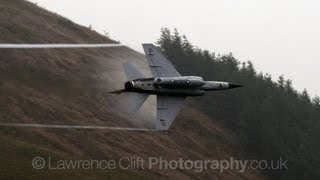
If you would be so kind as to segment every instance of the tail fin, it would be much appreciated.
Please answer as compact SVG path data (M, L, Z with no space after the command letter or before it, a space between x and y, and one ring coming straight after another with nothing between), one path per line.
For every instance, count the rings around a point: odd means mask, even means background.
M127 62L122 64L128 80L131 80L140 78L144 78L144 75L140 72L130 63Z
M130 110L134 112L137 112L149 96L148 94L131 92L129 93L128 93L130 104ZM128 80L130 81L131 80L140 78L144 78L145 76L140 72L130 63L127 62L122 64Z

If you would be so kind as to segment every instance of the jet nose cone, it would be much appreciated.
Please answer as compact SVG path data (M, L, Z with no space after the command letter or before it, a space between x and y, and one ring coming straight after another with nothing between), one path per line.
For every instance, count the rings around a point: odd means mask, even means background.
M236 88L244 86L243 85L231 83L229 83L229 89Z

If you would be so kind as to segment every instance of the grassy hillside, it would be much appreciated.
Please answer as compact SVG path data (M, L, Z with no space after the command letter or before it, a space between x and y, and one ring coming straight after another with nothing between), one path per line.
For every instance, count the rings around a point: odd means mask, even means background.
M234 134L222 126L219 122L196 109L193 100L188 100L168 134L149 132L118 131L104 130L86 130L26 128L18 128L0 127L0 177L6 179L58 179L150 179L159 178L182 179L260 179L264 178L258 170L247 170L242 173L237 170L226 170L222 173L218 171L210 170L199 173L192 170L161 170L157 169L147 170L122 170L118 168L114 170L37 170L32 167L31 162L34 157L40 156L46 159L50 157L55 160L64 159L99 159L116 160L124 156L137 156L145 158L152 156L156 157L160 156L167 160L180 158L189 159L228 159L232 156L239 159L247 158L242 153L234 149ZM137 115L126 113L124 106L127 102L125 96L109 94L108 92L122 88L122 84L126 79L121 66L121 62L130 60L146 74L149 72L144 55L136 52L127 47L119 48L91 49L20 50L8 49L0 49L0 122L55 124L102 125L132 127L141 127L150 126L150 122L154 112L150 104L154 103L154 98L149 101L149 106L144 106L143 112ZM0 43L113 43L115 42L85 27L80 26L56 14L49 12L23 0L0 0Z

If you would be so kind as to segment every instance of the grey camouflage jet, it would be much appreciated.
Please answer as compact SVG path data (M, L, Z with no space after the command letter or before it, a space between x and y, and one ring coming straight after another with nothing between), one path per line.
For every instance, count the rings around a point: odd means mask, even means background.
M208 91L225 90L243 86L241 85L227 82L215 81L204 81L202 77L196 76L181 76L168 59L152 44L142 44L153 77L147 78L141 73L130 63L124 63L123 67L129 81L125 82L123 90L115 91L110 93L116 93L129 92L131 93L132 107L131 107L133 111L138 111L150 94L151 95L157 95L157 107L156 130L161 131L167 131L170 127L180 110L186 97L191 96L202 96Z

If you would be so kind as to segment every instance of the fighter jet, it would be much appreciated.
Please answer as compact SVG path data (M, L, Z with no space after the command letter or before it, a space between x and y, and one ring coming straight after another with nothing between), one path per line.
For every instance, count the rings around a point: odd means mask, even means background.
M111 93L119 93L128 92L132 93L131 98L133 103L132 108L133 111L138 111L150 94L151 95L157 95L157 107L156 130L161 131L166 131L169 129L180 110L186 97L191 96L202 96L208 91L225 90L240 87L243 85L226 82L216 81L205 81L202 77L196 76L181 76L171 63L160 51L157 47L152 44L142 44L153 77L147 78L141 73L131 64L127 62L122 65L128 79L128 81L124 83L124 89L119 91L115 91Z
M133 111L138 111L150 94L151 95L157 95L157 107L156 130L161 131L167 131L170 127L180 110L186 97L191 96L203 96L207 91L226 90L243 86L241 85L227 82L215 81L204 81L202 77L196 76L181 76L171 63L159 50L159 49L152 44L142 44L153 77L147 78L141 73L131 64L128 62L123 64L124 70L128 79L128 81L124 83L124 89L111 92L116 94L125 93L130 93L132 108ZM118 44L0 44L0 49L6 49L10 48L17 49L29 49L68 48L108 48L121 47L124 45ZM2 124L2 126L12 126L37 127L66 128L67 126L54 125L28 124ZM83 128L112 129L111 127L107 127L71 126L67 128ZM122 128L122 129L131 130L135 128ZM120 129L119 127L114 128L115 129Z

